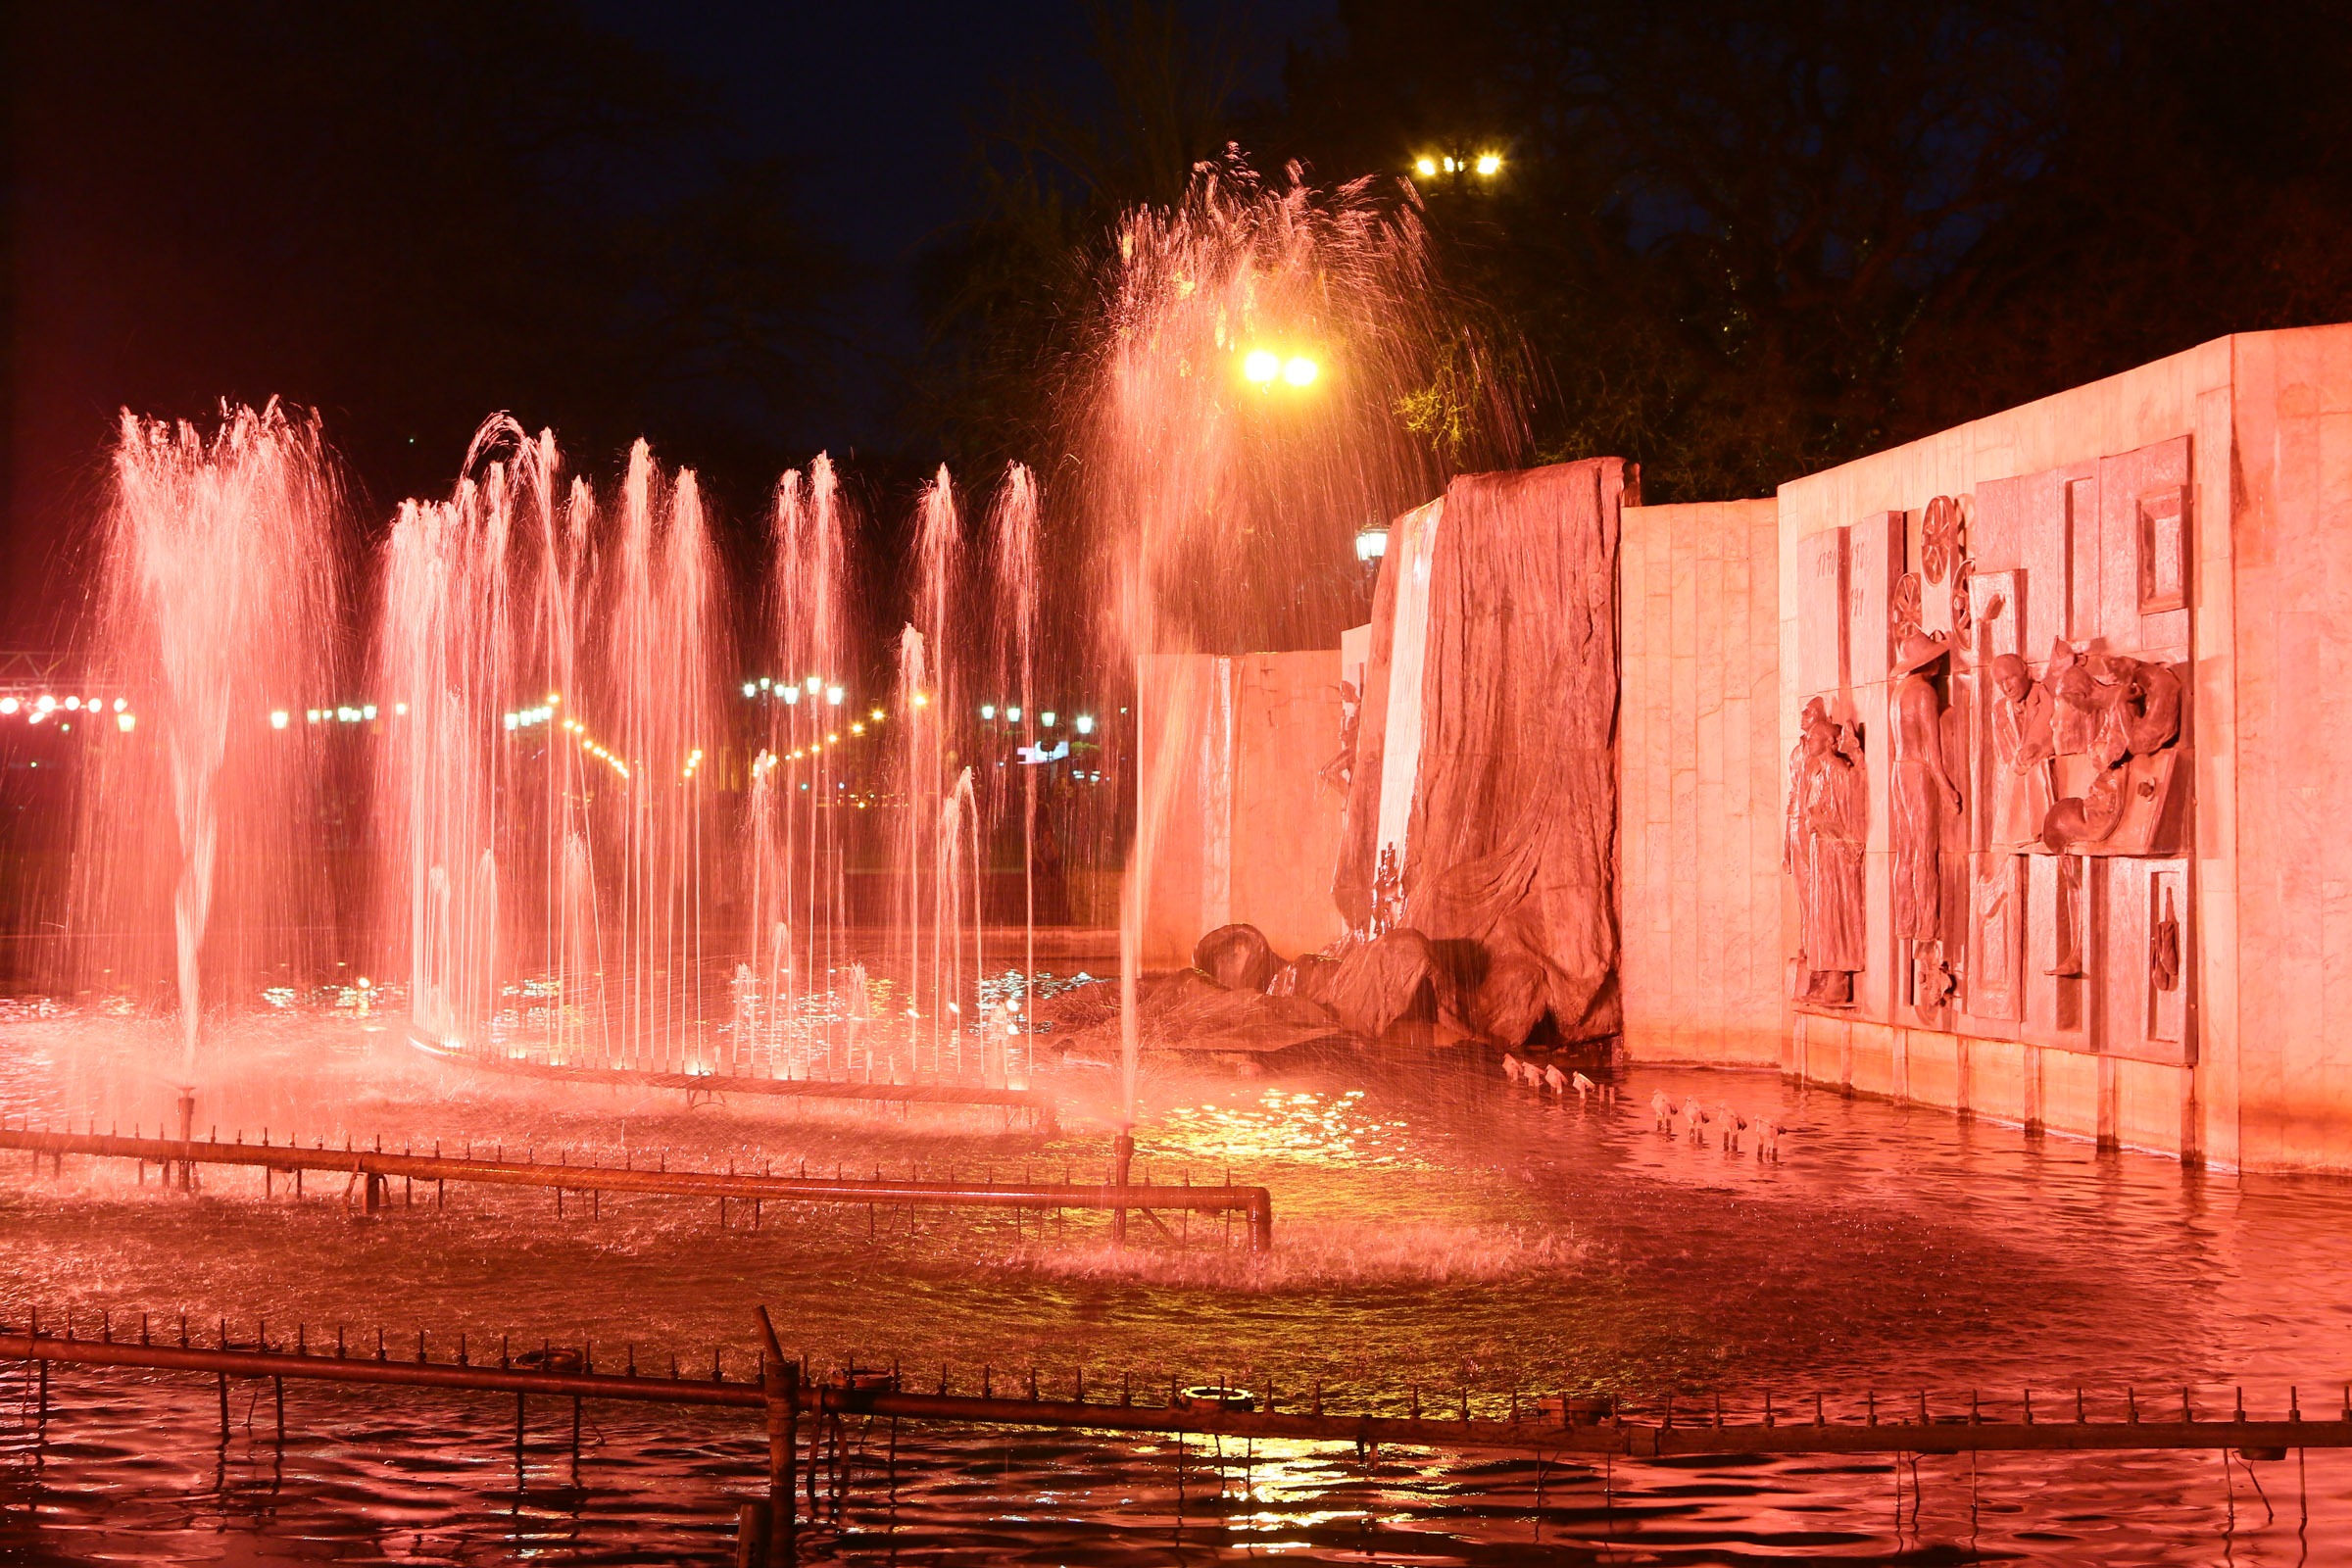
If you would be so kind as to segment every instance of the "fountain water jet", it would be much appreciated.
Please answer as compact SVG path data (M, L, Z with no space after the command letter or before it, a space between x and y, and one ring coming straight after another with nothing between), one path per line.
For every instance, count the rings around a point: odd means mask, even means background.
M322 762L318 724L292 725L286 716L331 699L340 565L333 543L341 498L314 418L292 416L273 401L260 411L227 405L210 436L188 423L121 416L90 664L122 693L112 716L84 710L96 752L83 804L71 932L87 978L137 979L149 969L135 938L170 907L171 985L178 1006L181 1074L195 1071L205 1008L241 989L307 977L322 967L329 897L317 845L310 840ZM73 719L61 711L41 716L65 728ZM135 724L147 744L127 744Z

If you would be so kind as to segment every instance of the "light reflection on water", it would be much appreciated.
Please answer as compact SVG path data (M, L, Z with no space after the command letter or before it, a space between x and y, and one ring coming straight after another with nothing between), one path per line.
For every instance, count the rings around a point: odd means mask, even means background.
M1052 1394L1083 1363L1089 1389L1275 1378L1287 1403L1319 1383L1333 1408L1401 1410L1411 1384L1444 1408L1465 1383L1489 1414L1516 1392L1712 1393L1808 1410L1812 1393L1907 1398L1923 1384L1963 1409L1968 1392L2198 1385L2207 1409L2280 1407L2293 1381L2311 1411L2352 1371L2352 1191L2329 1182L2240 1180L1899 1107L1797 1092L1771 1076L1636 1070L1615 1107L1535 1098L1478 1072L1330 1065L1270 1081L1152 1075L1138 1157L1155 1179L1262 1181L1276 1192L1278 1251L1255 1259L1199 1216L1186 1241L1110 1250L1100 1219L878 1212L769 1209L760 1230L719 1230L699 1204L619 1198L557 1218L547 1195L451 1189L448 1208L354 1217L330 1182L264 1202L257 1175L220 1173L194 1201L163 1198L122 1169L69 1163L62 1181L0 1160L0 1317L110 1310L347 1326L356 1343L428 1329L436 1352L513 1333L707 1366L712 1345L748 1373L757 1300L819 1362L891 1360L973 1389L986 1362L1004 1387L1036 1364ZM1244 1555L1451 1563L2005 1558L2065 1563L2337 1562L2352 1554L2352 1460L2328 1453L2251 1467L2209 1453L1589 1465L1284 1444L1170 1443L902 1429L892 1470L884 1433L866 1431L841 1519L808 1537L816 1560L1160 1563ZM0 1560L726 1561L733 1501L759 1490L760 1434L742 1416L588 1407L576 1476L561 1401L534 1409L518 1486L511 1405L495 1398L290 1388L287 1448L244 1394L224 1446L209 1383L163 1375L61 1373L46 1442L32 1443L16 1369L0 1367ZM290 1013L244 1023L221 1047L238 1070L200 1089L199 1124L428 1143L437 1137L611 1156L661 1150L674 1162L1100 1173L1110 1107L1103 1074L1072 1074L1063 1134L1044 1142L988 1114L734 1104L471 1079L351 1018ZM170 1083L144 1066L150 1023L21 1010L0 1018L0 1107L152 1128L170 1112ZM1791 1127L1779 1164L1652 1131L1650 1090L1771 1110Z

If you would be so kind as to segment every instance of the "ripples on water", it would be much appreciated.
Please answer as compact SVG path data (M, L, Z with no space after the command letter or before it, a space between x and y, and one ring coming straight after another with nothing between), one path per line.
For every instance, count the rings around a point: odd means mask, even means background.
M0 1313L227 1316L405 1343L579 1342L750 1372L755 1300L819 1364L897 1359L966 1388L1039 1367L1048 1390L1215 1378L1323 1389L1334 1408L1401 1409L1408 1385L1498 1414L1514 1391L1592 1390L1808 1405L1813 1394L2015 1397L2015 1390L2200 1384L2206 1409L2282 1407L2288 1382L2324 1409L2352 1369L2352 1191L2332 1182L2240 1179L1901 1107L1799 1092L1773 1076L1634 1070L1616 1106L1541 1100L1475 1071L1323 1066L1272 1081L1152 1076L1138 1175L1264 1183L1275 1191L1278 1251L1254 1258L1198 1215L1185 1241L1111 1251L1102 1219L768 1207L756 1233L678 1200L607 1198L597 1219L542 1194L451 1187L447 1206L354 1217L328 1181L264 1202L258 1174L216 1171L195 1200L164 1198L122 1168L69 1159L62 1181L0 1159ZM865 1431L839 1520L808 1534L806 1556L855 1561L1161 1563L1245 1555L1446 1563L1741 1560L2328 1563L2352 1557L2352 1458L2226 1465L2219 1453L1580 1465L1301 1445L1173 1444L901 1428ZM0 1560L727 1561L734 1504L761 1485L760 1432L746 1415L587 1407L576 1468L564 1401L534 1403L518 1471L512 1406L501 1398L290 1386L284 1449L269 1403L239 1389L225 1445L210 1382L166 1374L59 1372L39 1442L18 1368L0 1368ZM1078 1075L1062 1135L1042 1141L983 1113L882 1114L486 1082L412 1056L392 1034L314 1015L256 1020L223 1046L236 1070L202 1091L198 1123L313 1137L501 1142L578 1159L663 1151L672 1161L1093 1175L1106 1164L1102 1074ZM0 1022L0 1107L130 1129L166 1119L172 1091L144 1064L169 1037L146 1022L19 1010ZM1776 1114L1791 1126L1778 1165L1653 1132L1645 1102L1653 1087Z

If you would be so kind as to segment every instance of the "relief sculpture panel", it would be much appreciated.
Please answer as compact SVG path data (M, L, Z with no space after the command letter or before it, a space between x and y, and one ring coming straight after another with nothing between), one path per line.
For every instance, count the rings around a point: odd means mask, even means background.
M1793 985L1798 1004L2060 1047L2173 1061L2194 1060L2194 986L2187 641L2191 592L2190 443L2183 437L1871 514L1808 542L1808 589L1799 610L1804 706L1789 777L1788 860L1800 914ZM1867 853L1869 801L1886 811L1877 853ZM1866 749L1864 716L1886 725Z

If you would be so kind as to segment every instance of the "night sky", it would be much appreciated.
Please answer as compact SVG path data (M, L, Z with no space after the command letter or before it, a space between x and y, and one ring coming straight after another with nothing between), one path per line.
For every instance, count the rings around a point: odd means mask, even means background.
M1042 75L1087 91L1086 8L1072 0L998 0L986 5L873 3L816 6L738 3L655 7L598 0L591 13L710 80L725 94L725 110L753 142L792 157L810 221L874 275L854 297L858 328L886 359L910 357L920 344L909 268L919 247L970 214L975 180L970 123L993 113L1012 79ZM1334 24L1332 0L1262 0L1249 7L1248 27L1260 67L1250 88L1265 95L1280 92L1283 49ZM844 411L842 441L890 441L884 390L870 368L858 408ZM1204 26L1215 8L1202 5Z

